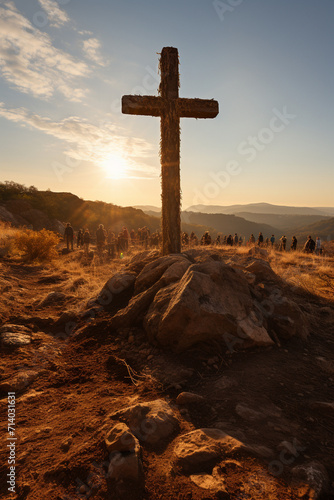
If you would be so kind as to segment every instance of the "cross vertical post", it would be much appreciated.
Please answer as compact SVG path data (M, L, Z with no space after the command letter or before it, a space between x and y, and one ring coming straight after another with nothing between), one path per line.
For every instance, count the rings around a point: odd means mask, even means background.
M122 97L122 112L128 114L152 116L161 116L161 148L160 152L161 160L162 208L162 217L163 255L181 252L181 199L180 176L180 117L205 118L215 118L219 112L218 101L212 100L179 98L179 70L178 49L171 47L164 47L161 52L160 63L161 80L159 90L160 97L150 96L135 96L127 95Z
M162 50L160 62L161 81L159 91L162 99L166 101L166 107L161 116L161 173L162 195L162 232L163 254L176 253L181 253L181 209L180 164L180 119L176 109L176 103L179 96L179 71L178 50L172 47L167 47Z

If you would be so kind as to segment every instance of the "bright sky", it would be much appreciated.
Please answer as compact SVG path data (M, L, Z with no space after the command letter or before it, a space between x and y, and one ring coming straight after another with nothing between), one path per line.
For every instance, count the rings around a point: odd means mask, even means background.
M333 167L334 77L333 55L334 43L334 0L93 0L0 0L0 180L11 180L44 189L72 192L86 199L106 201L125 206L143 204L160 206L159 118L121 115L120 102L122 94L156 95L159 82L157 71L159 53L165 45L179 48L180 63L181 97L215 98L219 101L220 113L214 120L181 119L181 167L183 208L199 203L221 205L258 202L305 206L333 206L334 171Z

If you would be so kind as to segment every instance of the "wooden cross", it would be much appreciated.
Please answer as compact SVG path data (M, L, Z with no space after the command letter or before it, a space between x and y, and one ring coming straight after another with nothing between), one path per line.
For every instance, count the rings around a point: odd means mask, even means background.
M161 149L162 205L162 229L163 255L181 252L181 224L180 207L181 203L180 180L180 118L186 117L199 118L215 118L219 112L218 101L212 100L179 98L179 68L178 49L171 47L164 47L161 52L160 63L161 80L159 90L160 97L150 96L126 95L122 97L122 113L138 115L161 116Z

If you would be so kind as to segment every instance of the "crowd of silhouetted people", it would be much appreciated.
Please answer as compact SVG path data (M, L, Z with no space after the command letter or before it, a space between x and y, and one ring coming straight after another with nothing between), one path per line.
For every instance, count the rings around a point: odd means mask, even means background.
M64 237L68 251L73 250L75 243L77 248L83 250L85 254L89 254L91 244L96 244L97 254L102 254L105 252L112 258L122 256L127 253L129 249L140 248L144 249L153 248L159 248L162 243L162 233L158 231L151 232L147 225L141 228L128 230L125 226L118 233L113 231L112 229L106 230L103 224L100 224L94 234L91 234L88 229L80 229L75 233L70 223L67 223L65 228ZM287 237L283 234L277 241L274 235L264 238L261 231L257 237L252 233L248 239L236 233L227 235L218 234L214 239L211 235L209 231L205 231L200 239L193 231L190 235L186 232L182 232L181 239L183 247L204 246L247 246L252 246L256 245L265 248L271 248L280 251L287 251ZM303 252L308 253L322 254L322 244L319 236L315 240L309 235L302 249ZM293 236L289 247L291 251L296 251L298 246L297 238Z

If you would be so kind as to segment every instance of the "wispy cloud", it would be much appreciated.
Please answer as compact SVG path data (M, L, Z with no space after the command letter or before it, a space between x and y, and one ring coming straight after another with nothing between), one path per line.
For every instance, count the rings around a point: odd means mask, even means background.
M140 138L128 137L121 135L121 130L110 122L105 122L99 126L90 123L85 119L77 117L70 117L58 122L52 120L38 115L29 113L25 108L10 109L5 107L4 103L0 103L0 116L19 124L32 127L56 138L61 140L67 144L66 154L74 159L93 162L96 166L100 166L110 155L115 154L123 155L131 164L131 172L128 172L127 177L138 178L151 178L156 177L160 174L157 169L146 164L147 160L152 156L152 145Z
M102 66L106 66L108 63L102 56L100 52L101 46L101 45L100 41L96 38L90 38L88 39L83 41L83 49L85 54L87 58L91 60L97 64Z
M4 1L0 8L0 68L4 78L22 92L31 94L41 98L51 98L57 90L69 100L74 101L81 101L87 91L78 85L78 80L89 75L90 71L86 63L76 59L69 54L53 46L49 36L35 28L16 8L12 1ZM41 3L54 4L49 0L40 0Z
M51 26L58 27L68 22L69 18L66 12L59 7L58 3L54 0L38 0L41 6L45 11L48 17Z

